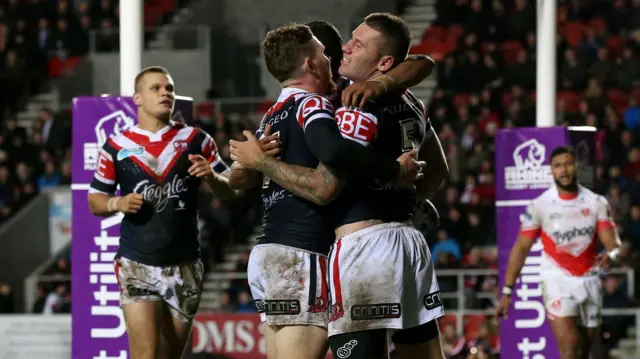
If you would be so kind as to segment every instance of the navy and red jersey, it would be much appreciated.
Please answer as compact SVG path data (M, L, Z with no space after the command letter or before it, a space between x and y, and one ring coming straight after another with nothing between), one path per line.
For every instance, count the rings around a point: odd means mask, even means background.
M327 254L334 239L333 230L326 216L326 209L302 198L286 190L281 186L267 177L263 177L262 188L262 197L264 213L263 234L258 240L259 244L275 243L323 254ZM320 161L310 152L305 137L305 129L312 122L318 120L327 120L334 121L334 113L333 106L325 97L294 88L285 88L281 93L275 105L266 113L256 134L258 138L262 137L267 124L272 126L271 134L278 134L281 143L279 159L285 163L312 168L316 168Z
M409 91L390 93L374 101L370 101L364 109L349 107L342 107L336 111L335 117L343 137L347 138L371 149L374 155L383 158L397 158L403 153L421 147L424 141L434 134L423 103ZM413 215L416 196L412 191L399 188L394 182L366 178L362 176L352 176L338 198L331 206L331 212L336 226L367 220L377 219L388 222L409 220Z
M219 156L216 144L208 134L196 128L173 122L159 131L154 133L134 127L120 135L109 138L105 143L99 153L97 168L88 193L101 193L113 195L119 184L121 197L135 192L144 196L144 205L138 213L125 215L121 224L119 255L147 265L160 266L175 265L198 259L200 255L197 222L197 213L198 191L202 180L189 175L188 170L192 164L187 157L191 154L198 154L207 159L215 172L222 174L230 170Z

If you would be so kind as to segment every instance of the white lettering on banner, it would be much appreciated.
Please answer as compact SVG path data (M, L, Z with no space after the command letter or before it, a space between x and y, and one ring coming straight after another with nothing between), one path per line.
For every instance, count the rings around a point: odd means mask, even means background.
M516 284L516 288L514 292L514 311L528 312L526 316L519 316L527 319L515 319L515 328L522 331L529 329L536 329L542 327L545 321L545 309L542 300L543 295L542 291L540 271L542 260L542 242L538 239L533 245L522 270L521 275ZM545 359L544 355L539 353L546 348L547 339L544 337L539 338L537 342L531 342L529 337L524 337L521 342L517 345L518 349L522 354L522 359Z
M119 244L119 236L109 236L109 230L120 224L123 218L122 213L100 220L100 235L93 238L96 251L89 253L89 285L92 289L94 303L91 307L91 317L111 317L116 318L113 325L108 327L91 326L91 337L112 339L122 337L126 331L123 315L119 303L119 289L117 285L117 280L114 270L114 260ZM95 354L91 359L127 359L128 355L126 351L109 352L109 348L95 348ZM88 323L96 323L100 321L87 318Z
M4 315L0 317L0 358L58 359L67 359L71 358L71 315L65 315L46 316L40 315Z
M178 198L180 193L187 192L188 188L186 181L188 177L183 178L179 178L177 174L175 174L170 182L165 182L161 184L153 184L148 180L141 181L134 187L133 192L136 193L141 194L145 200L154 204L157 212L162 212L166 207L170 198Z
M127 116L124 111L119 110L103 117L98 121L94 129L96 137L96 143L84 143L84 171L95 171L98 158L99 149L102 147L109 137L121 134L135 125L135 120L131 117Z
M551 169L549 165L543 165L546 155L546 147L538 142L535 138L529 140L517 146L513 153L514 165L505 167L505 189L510 190L545 189L553 185L553 178L551 174Z
M193 348L194 353L206 352L211 353L251 353L259 349L259 354L266 355L266 347L264 343L264 337L261 335L255 335L257 330L260 334L263 332L256 327L263 325L247 320L227 320L223 322L212 320L201 321L195 320L193 326L194 335ZM256 347L256 339L260 342Z

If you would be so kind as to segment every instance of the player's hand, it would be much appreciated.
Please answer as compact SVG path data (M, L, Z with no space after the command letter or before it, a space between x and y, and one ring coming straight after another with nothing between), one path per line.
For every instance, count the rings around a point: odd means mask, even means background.
M415 180L420 179L424 177L424 173L423 171L426 166L426 162L422 161L417 161L415 158L418 152L417 148L410 151L401 155L401 156L396 160L400 162L404 169L399 177L397 182L400 187L404 188L415 189L414 182Z
M135 214L141 209L144 202L144 197L140 194L135 193L131 193L123 197L120 197L117 201L117 207L116 205L118 211L124 214Z
M603 270L608 272L611 268L612 266L612 260L607 252L604 252L597 255L596 260L597 265Z
M278 134L272 135L271 132L272 126L268 125L265 129L263 137L259 140L260 146L262 150L266 155L274 157L280 153L280 143Z
M214 174L213 170L211 166L207 160L201 155L197 154L191 154L187 157L192 163L191 167L188 170L189 175L194 177L201 178L208 176L213 176Z
M502 296L495 310L495 314L497 318L507 319L508 317L508 313L511 303L511 297L509 296Z
M254 169L261 164L268 155L262 150L261 142L249 131L243 131L243 135L248 139L245 141L240 141L230 140L230 147L231 159L239 163L244 168Z
M368 100L377 98L385 93L385 88L384 84L378 81L365 81L354 83L345 88L342 92L341 99L343 106L351 106L360 108L364 108Z

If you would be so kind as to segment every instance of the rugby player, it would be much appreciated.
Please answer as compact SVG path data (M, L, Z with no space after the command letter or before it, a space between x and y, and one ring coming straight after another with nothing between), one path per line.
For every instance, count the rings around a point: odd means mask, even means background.
M436 319L444 314L431 257L424 236L406 223L411 219L416 196L411 190L401 188L388 179L351 176L336 203L329 207L338 238L329 256L328 264L331 304L328 333L332 350L338 357L361 358L381 358L387 355L387 335L391 335L399 358L443 358ZM429 199L449 174L442 148L429 123L424 105L409 91L402 89L389 92L374 102L368 102L364 108L342 107L335 114L342 135L381 158L392 157L420 149L420 159L426 159L432 173L416 183L419 196ZM353 38L343 47L344 55L339 73L354 81L378 80L406 58L410 44L410 32L405 22L390 14L372 14L353 32ZM308 194L312 186L303 189L301 185L316 182L310 171L303 175L300 167L274 160L263 154L256 138L246 132L247 142L232 141L232 158L246 168L255 168L280 185L301 196L313 200ZM325 176L325 183L332 198L345 184L339 176ZM315 124L329 122L327 118L312 118ZM299 177L286 176L282 173L298 171Z
M549 321L556 339L562 359L589 359L592 343L596 339L601 322L602 290L598 267L598 261L607 266L610 261L623 260L620 250L621 242L617 234L609 205L605 198L580 185L576 175L576 155L570 147L562 146L554 149L550 156L550 163L555 185L533 200L521 217L521 230L510 254L502 295L496 310L497 315L506 317L510 308L512 292L530 250L537 239L541 238L543 249L541 269L541 283L544 303ZM602 243L607 252L598 260L598 240Z
M343 40L338 30L329 22L322 20L318 20L307 23L314 35L325 47L325 54L330 58L333 77L337 90L328 96L336 109L342 106L364 107L368 100L382 96L385 92L413 87L421 82L431 74L435 65L434 61L426 55L413 54L408 56L405 60L387 72L385 77L377 78L372 81L362 81L353 83L339 74L339 69L343 56L342 52Z
M352 167L363 174L411 184L422 164L414 161L409 154L380 157L360 145L342 137L335 121L333 108L329 100L319 94L329 93L335 88L328 58L324 54L324 47L305 25L292 25L278 28L268 33L262 44L262 50L268 70L282 84L283 90L277 102L266 114L257 133L258 137L267 136L273 131L281 145L281 161L271 162L298 165L294 168L270 167L273 172L265 169L262 183L265 218L262 235L251 253L248 274L249 282L261 319L269 325L265 331L268 358L320 358L326 353L328 288L326 280L327 264L326 256L333 241L333 231L324 209L317 204L329 204L337 190L339 183L330 167L347 168ZM230 183L236 188L246 188L256 183L258 173L248 170L238 162L233 162ZM279 180L283 177L290 180L283 185L271 180L271 176Z
M120 290L120 301L126 325L132 359L177 359L181 357L190 334L192 321L199 305L203 279L203 265L200 258L197 224L198 189L204 181L220 199L234 198L236 194L230 187L226 177L231 169L219 157L216 144L210 136L201 130L170 121L175 101L175 86L169 72L161 67L149 67L140 72L135 79L133 99L138 109L138 125L119 135L109 138L100 150L97 169L90 187L88 198L89 206L93 215L106 217L119 213L124 215L121 225L120 245L114 264ZM121 196L114 196L119 184Z

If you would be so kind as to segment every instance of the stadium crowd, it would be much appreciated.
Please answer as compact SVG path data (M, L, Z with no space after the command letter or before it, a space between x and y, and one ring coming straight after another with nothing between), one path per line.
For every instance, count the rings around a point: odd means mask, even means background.
M436 6L438 18L411 51L430 55L438 61L436 77L438 85L429 104L431 118L447 156L451 171L450 179L434 200L443 220L437 234L429 238L438 269L477 268L496 268L495 183L493 141L498 128L535 125L535 3L524 0L439 0ZM558 84L557 125L590 125L598 127L597 191L609 199L622 236L640 256L640 60L640 0L594 0L590 1L562 1L558 13ZM89 29L107 29L117 27L118 1L102 0L49 1L31 0L0 0L0 188L0 221L5 221L45 187L70 184L70 112L56 113L44 108L31 128L18 127L16 116L30 96L46 88L47 79L59 75L60 68L88 51ZM203 252L211 265L224 261L224 249L227 244L245 241L261 220L259 199L255 194L231 203L223 203L204 191L202 209ZM464 333L458 333L452 318L446 317L442 325L449 358L486 359L499 349L497 322L494 318L475 317L466 324ZM227 114L215 112L210 116L200 115L196 123L212 135L221 147L221 154L229 162L228 139L240 137L242 129L253 129L248 121L228 121ZM33 312L52 313L70 311L69 283L67 279L41 285ZM491 276L468 276L464 283L468 301L461 304L470 309L492 308L495 300L473 295L477 293L497 293L497 279ZM254 312L246 281L234 279L222 299L221 312ZM635 303L627 294L628 283L622 277L604 277L604 306L611 308L629 307ZM604 317L603 333L604 346L615 346L633 320L625 317ZM148 25L164 21L171 10L156 4L147 4L145 15ZM68 279L71 264L67 252L46 273ZM11 288L0 284L0 313L12 312ZM439 282L444 293L458 290L455 278L442 277ZM246 272L248 254L238 260L235 271ZM111 49L108 37L98 42L106 50ZM404 9L409 1L399 1L398 9ZM448 308L458 307L457 300L450 300ZM478 349L469 355L471 346Z

